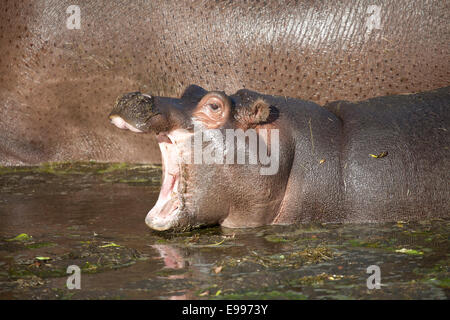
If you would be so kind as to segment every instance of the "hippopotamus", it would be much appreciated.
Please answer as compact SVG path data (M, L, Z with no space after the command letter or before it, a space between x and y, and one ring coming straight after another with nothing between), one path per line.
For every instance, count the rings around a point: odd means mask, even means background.
M337 101L321 106L311 101L259 93L244 88L229 96L224 91L208 91L199 86L190 85L179 98L162 97L133 91L120 97L108 117L117 127L131 130L138 134L156 135L163 159L163 182L157 202L147 215L145 221L150 228L161 231L168 230L179 231L202 226L218 224L230 228L256 227L265 225L316 222L328 223L406 221L448 216L450 212L450 153L449 149L450 105L450 87L417 94L378 97L359 102ZM232 138L230 145L219 147L229 134L240 131L245 133L251 129L262 143L252 149L250 135L244 137L246 162L236 162L238 147L229 149L237 139ZM257 161L250 163L251 153L266 149L277 163L271 172L261 172L268 162ZM208 153L216 155L216 161L203 157ZM205 138L195 148L198 135ZM203 152L198 160L194 159L199 150Z
M0 17L0 165L36 164L49 161L90 160L161 163L156 140L149 141L140 135L118 133L104 122L104 114L109 112L118 92L130 92L134 90L172 97L179 96L188 84L195 83L210 90L221 90L231 93L244 88L268 94L300 98L322 104L337 100L359 101L374 97L404 93L415 93L449 86L450 53L448 5L446 1L434 0L361 1L357 0L287 1L255 1L145 0L135 2L120 0L77 1L67 0L11 1L1 1Z

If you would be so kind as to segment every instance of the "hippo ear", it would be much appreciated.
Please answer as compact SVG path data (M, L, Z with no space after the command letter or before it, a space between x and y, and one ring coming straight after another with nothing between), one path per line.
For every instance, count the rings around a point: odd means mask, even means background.
M258 98L252 105L250 109L253 115L253 123L256 124L261 123L266 121L269 116L270 112L270 107L268 103L262 99Z
M270 105L264 100L259 98L253 102L250 107L244 108L238 110L235 116L236 120L241 123L244 127L248 128L266 122L270 114Z
M181 97L181 99L187 100L198 101L204 96L207 94L207 91L201 87L196 85L191 85L186 88Z

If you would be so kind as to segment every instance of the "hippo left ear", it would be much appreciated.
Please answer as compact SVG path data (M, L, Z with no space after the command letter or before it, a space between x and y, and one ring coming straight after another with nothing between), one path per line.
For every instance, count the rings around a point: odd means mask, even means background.
M204 96L207 94L207 91L201 87L196 85L191 85L187 87L181 96L181 99L189 99L192 101L198 101Z
M245 127L247 128L266 122L270 114L270 105L264 100L259 98L253 102L250 107L245 108L238 110L234 118L239 122Z

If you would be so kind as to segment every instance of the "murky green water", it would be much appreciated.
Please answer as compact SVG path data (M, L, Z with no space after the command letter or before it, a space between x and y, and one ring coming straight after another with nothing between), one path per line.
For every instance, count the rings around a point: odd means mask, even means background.
M312 225L242 229L208 228L181 234L166 234L153 232L147 228L144 222L145 215L155 202L159 191L161 170L158 166L86 163L63 163L38 167L0 168L0 299L291 299L449 299L449 242L450 220L423 221L419 223L398 222L389 224ZM81 290L69 290L66 286L67 277L66 270L70 264L81 267ZM379 265L381 272L381 289L368 290L366 282L370 275L366 272L369 265Z

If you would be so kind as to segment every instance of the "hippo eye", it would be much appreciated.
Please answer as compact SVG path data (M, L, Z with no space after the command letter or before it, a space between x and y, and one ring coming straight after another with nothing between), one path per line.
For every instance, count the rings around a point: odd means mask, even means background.
M214 104L208 104L208 106L211 110L216 112L217 111L218 111L220 107L218 106L220 105Z

